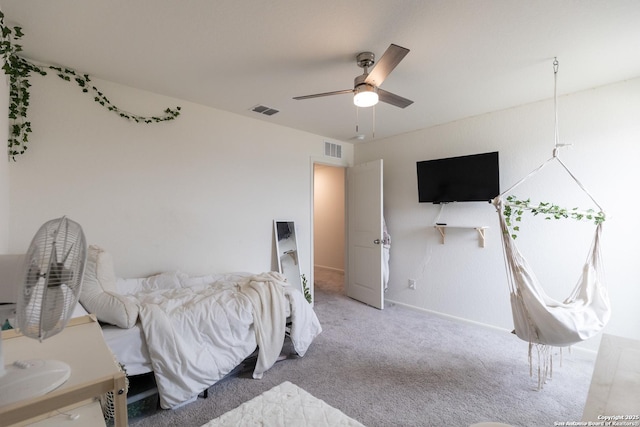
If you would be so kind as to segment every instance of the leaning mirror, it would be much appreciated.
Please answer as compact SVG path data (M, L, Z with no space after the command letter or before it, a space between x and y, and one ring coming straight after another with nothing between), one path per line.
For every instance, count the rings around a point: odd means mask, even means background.
M276 221L274 223L274 229L279 272L283 274L291 285L297 287L300 291L304 293L302 286L297 241L295 230L295 225L293 221Z

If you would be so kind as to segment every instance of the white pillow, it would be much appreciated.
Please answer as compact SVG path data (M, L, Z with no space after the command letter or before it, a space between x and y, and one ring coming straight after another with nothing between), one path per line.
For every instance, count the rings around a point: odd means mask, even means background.
M143 290L142 285L144 278L122 278L118 277L116 280L116 285L117 293L123 295L134 295Z
M135 325L138 315L139 307L125 296L118 294L116 286L116 278L111 255L100 247L91 244L88 249L84 278L79 301L88 312L95 314L98 320L115 325L122 328L130 328Z
M164 272L146 278L141 281L141 291L152 291L173 289L177 289L182 288L181 277L187 276L183 273L179 272Z
M217 281L217 276L210 275L200 276L195 276L191 277L185 274L179 278L182 286L186 288L188 287L203 286L211 284Z
M203 286L226 283L246 283L256 273L238 272L232 272L234 273L218 274L212 274L201 276L189 276L182 272L179 277L181 282L182 287L190 287Z
M162 273L147 277L141 278L116 278L116 284L117 294L132 296L134 299L138 293L179 288L186 286L182 283L189 277L184 273L178 271L176 272L170 272Z

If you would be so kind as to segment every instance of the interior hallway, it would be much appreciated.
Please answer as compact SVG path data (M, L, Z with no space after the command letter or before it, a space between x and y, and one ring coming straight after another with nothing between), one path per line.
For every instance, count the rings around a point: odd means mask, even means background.
M317 266L314 267L314 284L315 288L320 290L342 294L345 294L344 283L344 272L338 270Z

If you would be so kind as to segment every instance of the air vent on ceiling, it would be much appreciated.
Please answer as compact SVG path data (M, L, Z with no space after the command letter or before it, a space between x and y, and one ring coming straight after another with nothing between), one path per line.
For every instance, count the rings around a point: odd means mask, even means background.
M252 108L252 111L269 116L271 116L279 112L280 111L273 108L262 105L257 105Z
M342 158L342 149L341 145L336 144L325 141L325 155L330 157L341 158Z

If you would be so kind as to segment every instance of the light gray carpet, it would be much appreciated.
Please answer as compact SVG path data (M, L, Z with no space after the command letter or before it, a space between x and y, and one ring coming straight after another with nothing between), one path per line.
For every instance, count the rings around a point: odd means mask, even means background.
M495 421L523 427L540 426L553 426L555 421L580 421L594 365L594 357L576 352L564 355L561 367L556 364L553 379L540 391L536 390L536 378L530 378L526 344L511 334L414 311L398 306L387 307L382 312L343 296L340 286L328 286L316 280L316 311L324 330L311 346L305 357L280 361L259 380L251 379L248 373L224 380L210 388L208 397L172 411L162 410L143 419L130 420L130 426L199 426L284 381L290 381L367 426L464 426L483 421Z

